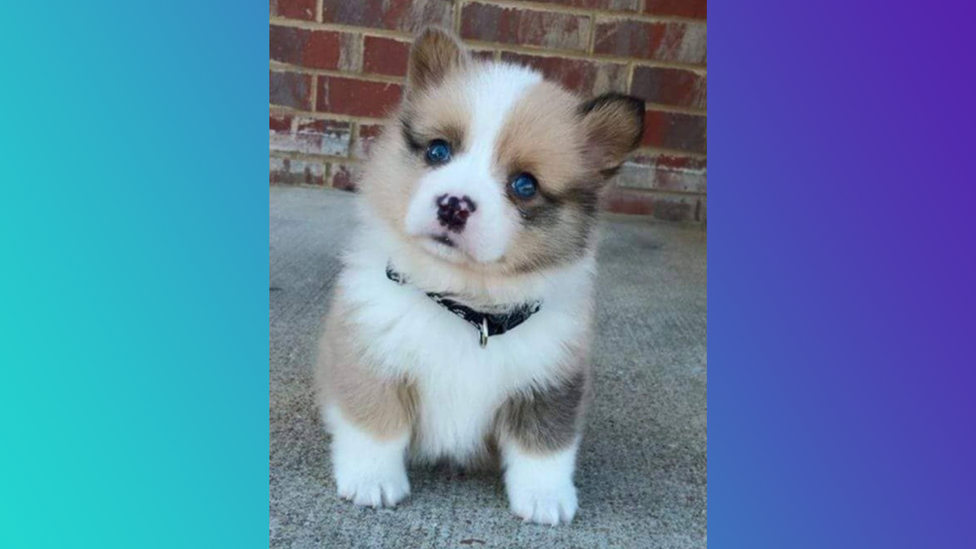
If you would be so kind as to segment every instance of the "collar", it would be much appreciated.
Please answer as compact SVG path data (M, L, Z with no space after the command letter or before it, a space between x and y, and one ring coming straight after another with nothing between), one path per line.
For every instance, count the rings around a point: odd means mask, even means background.
M541 308L541 301L518 304L510 308L504 313L495 313L479 312L452 299L453 294L426 292L427 296L446 309L474 326L479 332L481 348L486 348L490 336L501 335L523 323ZM392 281L400 285L409 283L404 275L394 270L391 264L387 264L386 276Z

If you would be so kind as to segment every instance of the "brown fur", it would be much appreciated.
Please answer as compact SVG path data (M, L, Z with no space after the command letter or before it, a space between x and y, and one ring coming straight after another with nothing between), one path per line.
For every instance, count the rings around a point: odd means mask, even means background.
M352 326L343 320L341 299L336 299L326 321L324 337L320 341L316 372L317 399L321 410L327 409L327 403L336 403L346 419L381 440L395 437L410 429L416 412L417 400L415 389L406 380L392 380L376 375L362 359L355 342L359 340Z
M402 125L422 146L435 139L446 139L456 151L463 151L466 147L465 136L467 127L470 123L470 109L464 94L463 79L468 70L460 70L445 77L443 84L439 86L409 93L398 117Z
M583 419L592 395L592 370L589 358L589 341L574 346L565 362L561 364L552 384L544 387L534 387L530 391L514 393L500 408L496 417L494 433L498 440L514 440L523 451L542 454L558 451L571 445L582 430Z
M585 408L591 396L591 380L588 369L582 369L570 378L550 387L542 388L533 388L529 393L518 393L509 398L499 411L496 422L496 431L500 440L513 439L523 451L544 454L564 449L572 444L581 431Z
M578 98L555 84L545 81L530 88L509 114L496 150L496 165L503 179L507 180L521 172L531 172L538 180L547 194L555 198L574 186L587 183L581 180L586 167L582 163L581 153L584 143L577 112L579 103Z
M643 135L644 103L639 99L615 93L608 93L595 98L581 105L580 112L583 118L583 126L586 139L585 156L591 167L607 175L611 175L623 161L628 153L638 146Z
M445 76L454 70L462 67L470 61L470 56L453 36L442 30L435 28L428 28L421 32L415 40L411 49L408 65L408 87L412 92L431 88L440 83Z

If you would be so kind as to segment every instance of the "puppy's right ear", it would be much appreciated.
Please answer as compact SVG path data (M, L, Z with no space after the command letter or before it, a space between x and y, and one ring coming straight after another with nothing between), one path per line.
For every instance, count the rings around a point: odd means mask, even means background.
M434 27L428 27L419 34L412 45L409 58L407 83L409 91L420 91L436 85L452 72L461 69L470 62L470 56L458 40L450 33L442 29Z

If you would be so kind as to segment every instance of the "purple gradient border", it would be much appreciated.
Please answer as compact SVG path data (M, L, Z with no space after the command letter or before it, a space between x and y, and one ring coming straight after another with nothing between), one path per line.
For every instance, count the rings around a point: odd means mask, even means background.
M969 345L974 335L974 233L970 213L976 180L968 169L973 130L975 5L962 2L710 2L709 24L710 312L710 532L714 547L783 548L893 547L940 548L976 546L968 529L974 518L976 363Z

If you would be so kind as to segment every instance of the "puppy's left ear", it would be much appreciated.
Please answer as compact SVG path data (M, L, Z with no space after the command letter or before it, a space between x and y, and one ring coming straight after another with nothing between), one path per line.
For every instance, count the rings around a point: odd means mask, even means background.
M409 56L407 82L408 92L420 91L433 87L441 81L449 74L466 66L470 61L470 56L456 37L448 31L435 27L427 27L418 34L412 45Z
M628 154L638 146L642 138L644 126L644 102L637 98L616 93L608 93L595 98L580 105L579 112L585 137L585 147L584 154L592 167L606 176L612 176Z

